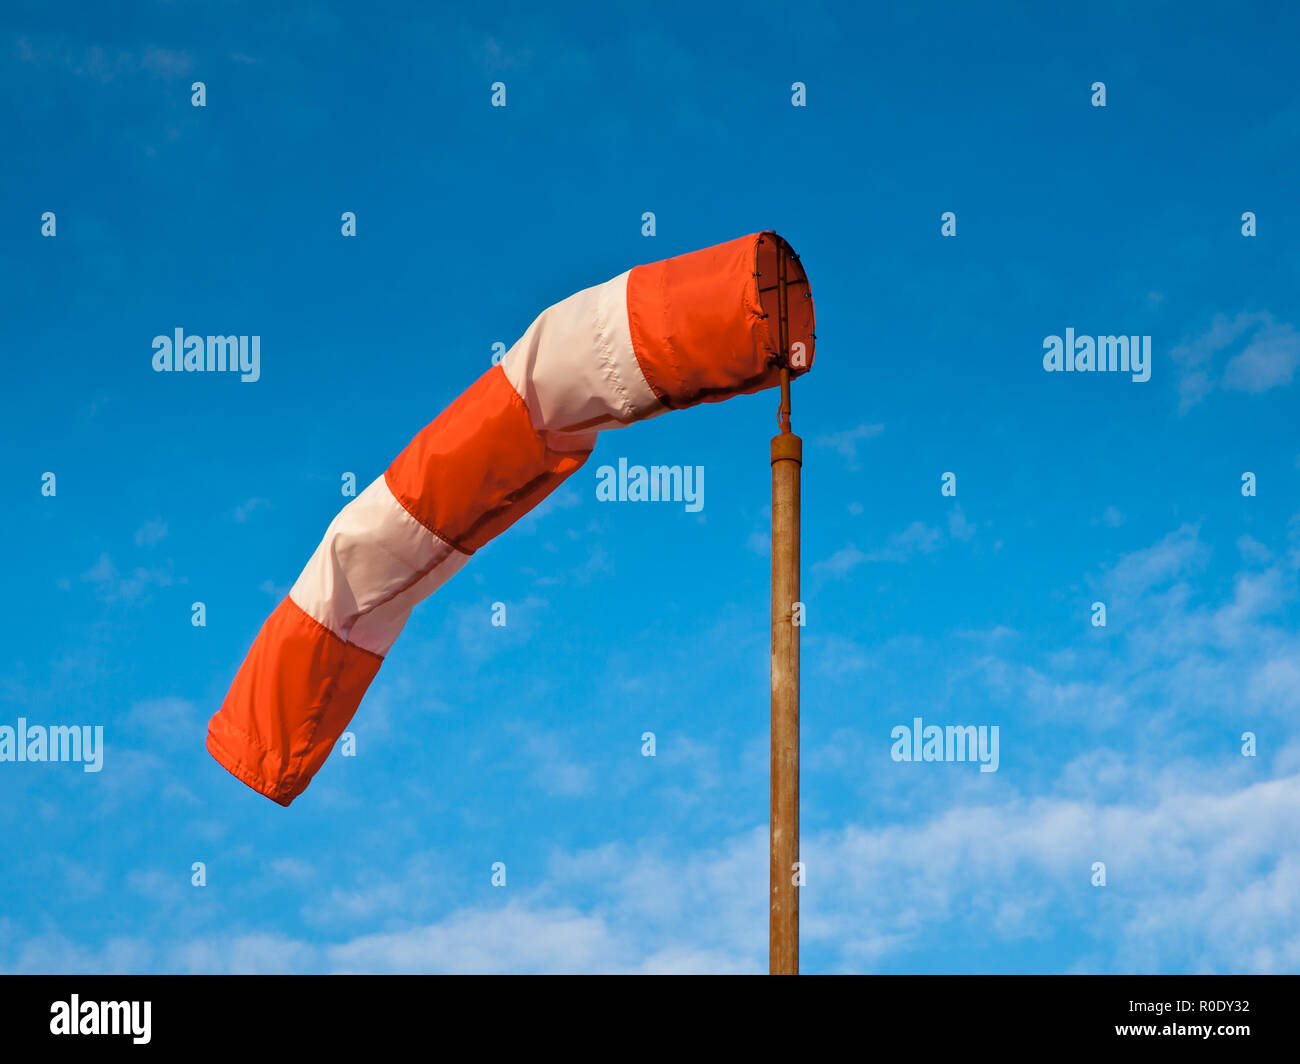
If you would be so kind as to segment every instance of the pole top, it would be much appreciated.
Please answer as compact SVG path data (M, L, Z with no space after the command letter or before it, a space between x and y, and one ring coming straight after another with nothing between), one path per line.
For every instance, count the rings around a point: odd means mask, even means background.
M793 461L801 465L802 461L802 438L786 430L771 439L771 461L773 465L779 461Z

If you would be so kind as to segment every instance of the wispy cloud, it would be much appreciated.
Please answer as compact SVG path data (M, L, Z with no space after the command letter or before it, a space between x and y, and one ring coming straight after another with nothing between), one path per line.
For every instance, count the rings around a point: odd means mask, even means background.
M832 971L887 971L911 950L977 944L992 962L989 943L1013 944L1049 933L1051 914L1064 915L1088 928L1083 940L1044 967L1055 971L1140 972L1172 970L1286 972L1300 966L1300 927L1291 901L1300 889L1300 839L1291 828L1300 802L1300 774L1228 786L1224 778L1187 777L1178 788L1118 802L1077 791L1091 777L1068 770L1057 796L959 804L914 822L871 827L856 824L807 834L802 853L810 875L802 899L805 952L826 951ZM650 845L613 844L552 857L549 874L536 886L487 902L455 908L433 921L362 932L338 942L312 942L272 932L192 937L171 943L147 936L118 936L96 947L51 932L24 939L9 932L0 968L13 972L71 971L501 973L760 971L765 939L766 830L756 825L707 848L683 852ZM375 920L421 886L413 880L388 882L378 905L351 909L348 921ZM1093 886L1094 862L1106 865L1106 886ZM139 890L163 889L146 876Z
M262 497L253 497L236 506L233 512L233 519L238 523L245 523L259 510L270 506L269 500Z
M884 425L863 423L853 428L833 433L827 433L817 436L814 441L816 445L832 449L846 459L850 469L856 469L858 465L858 443L871 439L881 434L884 430Z
M1259 394L1290 383L1300 362L1300 334L1288 323L1278 322L1267 312L1239 313L1231 318L1221 314L1215 315L1209 328L1201 334L1184 340L1172 350L1171 357L1179 372L1180 412L1184 413L1207 397L1216 387L1253 394Z
M112 83L122 77L142 73L158 79L173 80L188 77L195 67L195 58L186 51L147 44L128 49L76 41L61 35L40 35L24 34L15 41L15 55L20 63L41 70L59 70L104 84Z
M135 532L135 543L140 546L154 546L167 536L168 526L160 520L151 520Z
M170 572L158 567L149 568L135 567L128 576L120 572L110 556L103 552L96 562L82 574L81 579L93 585L98 596L106 602L136 599L151 585L163 587L170 586L172 579Z
M592 785L592 772L590 767L576 759L569 751L562 735L552 730L546 730L527 722L516 722L509 727L522 741L524 757L535 767L531 778L547 794L559 797L578 797L589 792Z
M920 521L915 521L902 530L890 535L884 545L874 550L864 552L851 543L835 552L829 557L814 563L811 568L814 576L831 577L844 577L861 563L906 562L915 556L933 553L944 544L943 530ZM954 539L968 540L974 533L974 529L958 510L949 518Z

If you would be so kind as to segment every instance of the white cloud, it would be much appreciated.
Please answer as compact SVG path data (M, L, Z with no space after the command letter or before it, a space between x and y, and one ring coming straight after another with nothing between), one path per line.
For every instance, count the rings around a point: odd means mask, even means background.
M1289 384L1300 361L1300 335L1288 324L1275 325L1270 324L1261 328L1244 349L1227 363L1223 377L1223 386L1228 389L1258 394L1275 387Z
M99 560L81 575L82 580L93 585L97 594L103 601L111 603L121 600L132 600L138 598L149 585L163 587L171 586L172 581L171 573L160 567L137 567L128 575L121 574L108 553L101 553Z
M135 542L140 546L154 546L167 535L168 529L167 525L159 520L151 520L142 526L135 534Z
M1085 924L1094 940L1083 957L1061 956L1060 966L1115 971L1288 971L1300 964L1300 923L1293 903L1300 885L1300 841L1291 826L1300 803L1300 775L1213 792L1214 781L1190 778L1183 789L1150 802L1104 802L1063 798L1019 798L998 806L956 806L921 824L866 830L852 826L805 842L805 859L823 884L805 898L817 938L840 943L844 956L867 967L919 944L950 921L985 928L990 940L1007 941L1046 932L1063 921ZM1106 862L1108 886L1096 888L1089 883L1093 861Z
M325 950L328 966L332 972L473 973L572 973L632 970L622 959L627 956L626 946L617 942L603 918L565 907L531 908L517 901L501 907L483 907L457 911L441 922L409 930L363 936Z
M589 767L569 755L564 737L556 732L543 730L527 722L513 722L507 729L522 737L523 753L528 763L534 766L533 779L546 794L559 797L578 797L589 792L592 785L592 774Z
M974 647L974 660L949 663L948 681L967 701L982 692L1020 726L1020 738L1003 729L1003 769L994 777L937 777L923 800L876 804L874 823L858 818L806 830L803 851L810 878L802 896L805 953L834 971L897 969L956 945L994 967L1026 940L1053 935L1052 967L1072 971L1291 971L1300 966L1300 836L1293 827L1300 800L1300 744L1291 738L1300 704L1300 638L1279 614L1294 599L1297 557L1251 543L1257 568L1241 571L1219 597L1191 585L1210 553L1197 528L1186 525L1117 561L1100 582L1123 590L1119 643L1082 637L1046 654L1049 666L1006 660L991 652L1023 648L996 629ZM127 886L166 903L154 923L92 946L47 933L28 938L0 920L0 967L20 971L449 971L520 972L761 971L765 955L766 829L757 821L704 845L682 846L666 833L553 854L544 871L498 892L454 899L432 889L448 855L425 855L392 878L361 872L356 883L329 885L325 875L291 863L270 865L272 886L291 879L305 895L302 916L325 942L238 925L227 935L173 928L185 887L149 871L131 874ZM870 733L854 726L836 728L806 759L819 778L885 776L894 784L917 766L875 765ZM690 743L676 757L698 788L728 785L725 760L706 744ZM522 729L522 749L540 764L573 763L562 736ZM165 699L135 706L129 719L140 727L166 727L176 706ZM817 676L857 644L809 637ZM928 642L906 656L887 645L859 664L873 669L932 657ZM1259 729L1260 757L1241 757L1239 735ZM1036 727L1051 716L1070 727L1061 758L1062 733ZM1092 862L1106 862L1108 886L1091 886ZM126 778L156 776L158 766L138 766ZM1013 758L1048 766L1012 771Z
M39 34L35 36L24 34L15 41L15 53L20 62L40 70L61 70L105 84L142 72L165 81L186 78L194 68L194 58L187 52L150 45L141 45L136 51L78 42L62 35Z
M852 543L834 553L826 559L813 563L811 570L815 576L840 578L864 562L904 562L919 554L930 554L944 544L944 534L939 528L916 521L899 532L891 534L882 547L868 552L861 551ZM949 519L954 538L969 539L974 533L974 528L959 511Z
M976 526L967 519L961 506L958 502L949 513L949 534L954 541L965 542L972 538L976 531Z
M232 518L238 523L244 523L260 509L269 507L270 503L268 499L260 497L252 497L235 507Z
M127 713L122 725L142 739L147 747L167 749L187 747L194 742L195 736L203 734L205 717L194 703L186 699L170 696L133 703Z
M1109 572L1104 582L1104 588L1112 597L1129 599L1138 597L1200 567L1208 559L1209 551L1200 541L1197 526L1184 524L1152 546L1134 551L1124 556Z
M813 563L812 568L813 575L825 575L833 577L839 577L844 576L862 562L867 560L867 555L857 549L854 544L850 544L835 552L829 557L821 561Z
M1292 830L1300 798L1300 775L1230 786L1224 774L1192 775L1136 800L1107 801L1092 795L1013 796L997 804L960 803L921 820L870 827L855 824L805 835L803 854L810 876L802 898L804 952L827 955L834 970L875 970L906 964L909 952L954 941L979 942L992 958L1001 945L1047 934L1064 922L1084 929L1083 939L1052 966L1057 970L1284 972L1300 967L1300 924L1293 901L1300 893L1300 837ZM501 973L761 971L766 937L767 837L761 824L705 850L679 853L649 845L615 844L553 857L546 881L500 905L476 904L457 908L430 922L364 933L333 943L310 943L272 932L194 937L167 947L123 936L94 949L48 933L4 948L10 971L353 972ZM1106 862L1108 886L1095 888L1090 882L1094 860ZM397 894L422 889L414 880L388 885ZM1092 785L1096 761L1072 785ZM1135 766L1119 757L1116 774L1132 773Z
M1268 312L1240 313L1232 318L1217 313L1205 333L1184 340L1171 350L1171 357L1179 373L1180 412L1184 413L1211 393L1217 384L1226 389L1256 394L1289 384L1300 361L1300 336L1290 324L1278 322ZM1217 374L1217 364L1235 345L1243 341L1241 348L1230 356L1221 374Z
M858 456L857 447L859 442L874 438L884 431L884 424L863 424L840 432L820 434L814 441L815 445L831 448L845 458L851 468L856 468Z
M916 520L901 531L890 536L885 546L867 555L867 561L906 561L917 553L929 554L943 544L943 534L939 529Z

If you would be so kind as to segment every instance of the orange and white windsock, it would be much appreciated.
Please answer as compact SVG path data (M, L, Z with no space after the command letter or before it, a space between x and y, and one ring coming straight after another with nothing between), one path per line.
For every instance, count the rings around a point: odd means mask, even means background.
M509 352L418 434L386 471L340 511L288 595L265 622L208 729L207 749L229 772L255 790L285 806L304 790L347 725L414 607L459 570L474 552L527 513L586 461L600 432L669 411L778 385L783 361L795 376L812 367L814 310L806 275L787 242L768 231L648 265L577 293L544 311ZM781 272L787 283L788 355L783 355L778 298Z

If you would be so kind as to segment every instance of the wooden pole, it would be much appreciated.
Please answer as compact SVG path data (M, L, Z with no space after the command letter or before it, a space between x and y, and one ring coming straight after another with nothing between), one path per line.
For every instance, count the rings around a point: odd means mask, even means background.
M799 630L794 613L800 594L800 485L802 440L790 430L789 348L785 256L780 254L778 269L781 350L785 360L781 370L780 433L771 439L772 496L771 677L771 720L769 973L773 975L797 975L799 970L799 908L795 866L799 859Z

